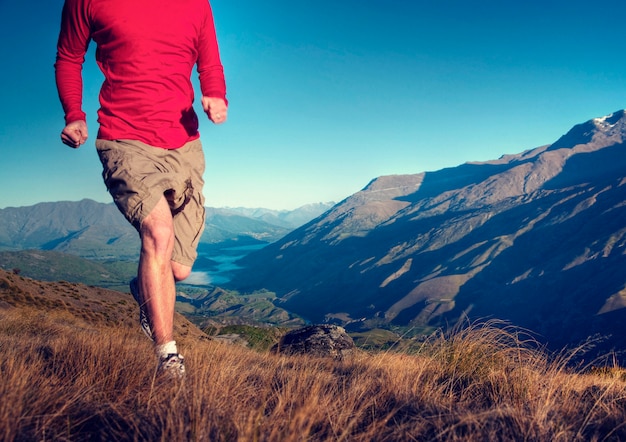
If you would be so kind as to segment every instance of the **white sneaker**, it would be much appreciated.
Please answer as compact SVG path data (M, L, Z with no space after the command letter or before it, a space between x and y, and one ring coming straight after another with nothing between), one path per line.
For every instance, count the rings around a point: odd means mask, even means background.
M180 354L168 354L167 356L159 359L158 374L166 375L172 378L182 379L185 375L184 357Z

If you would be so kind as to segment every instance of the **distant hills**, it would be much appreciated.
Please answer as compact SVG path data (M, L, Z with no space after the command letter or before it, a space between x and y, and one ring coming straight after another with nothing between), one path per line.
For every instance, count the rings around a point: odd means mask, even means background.
M351 328L399 327L411 332L426 331L467 319L499 318L534 331L540 340L557 349L578 343L590 336L604 336L603 349L626 350L626 175L626 118L623 110L575 126L554 143L491 161L466 164L433 172L380 177L321 216L266 247L245 257L240 263L244 268L233 278L231 286L244 292L265 288L277 294L277 304L314 322L337 322Z
M34 249L48 250L68 253L87 258L104 259L110 258L129 259L137 257L139 243L136 232L125 220L113 204L102 204L88 199L77 202L48 202L26 207L0 209L0 250L4 251Z
M112 259L121 260L137 260L139 250L139 241L136 231L130 226L112 203L105 204L86 199L78 202L48 202L26 207L0 209L0 251L15 251L33 249L62 252L86 258L102 260ZM207 208L207 215L205 231L201 239L201 246L214 246L222 243L251 244L263 244L275 241L293 229L314 218L330 208L335 203L322 203L308 205L289 211L280 211L265 209L237 209Z

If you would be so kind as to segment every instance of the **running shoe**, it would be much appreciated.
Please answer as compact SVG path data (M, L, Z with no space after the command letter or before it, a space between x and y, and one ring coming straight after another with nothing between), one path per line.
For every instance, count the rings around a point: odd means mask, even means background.
M184 357L180 353L176 354L169 354L165 357L160 358L157 372L158 374L167 376L172 378L179 379L183 378L185 375Z
M150 324L148 313L142 296L138 286L138 282L137 278L133 278L130 282L130 291L136 302L138 303L140 312L139 316L139 320L141 328L144 333L150 340L154 341L154 339Z

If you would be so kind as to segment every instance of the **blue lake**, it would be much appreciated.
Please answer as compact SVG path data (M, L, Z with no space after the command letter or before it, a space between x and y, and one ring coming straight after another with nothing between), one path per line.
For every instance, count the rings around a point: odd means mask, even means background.
M199 286L218 285L228 283L232 276L232 272L241 268L235 262L254 251L259 250L268 244L256 244L252 245L211 249L199 249L198 260L185 284ZM212 261L212 265L205 265L206 260Z

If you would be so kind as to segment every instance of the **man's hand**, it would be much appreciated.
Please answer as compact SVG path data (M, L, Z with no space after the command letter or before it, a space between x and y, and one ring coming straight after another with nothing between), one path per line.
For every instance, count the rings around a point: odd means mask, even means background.
M203 96L201 100L203 109L207 114L209 119L216 124L220 124L226 121L227 117L227 107L226 103L223 99L219 98L209 97Z
M85 143L88 137L88 133L87 126L86 122L82 120L78 120L70 123L66 125L61 134L61 138L63 143L73 148L77 148L81 145Z

